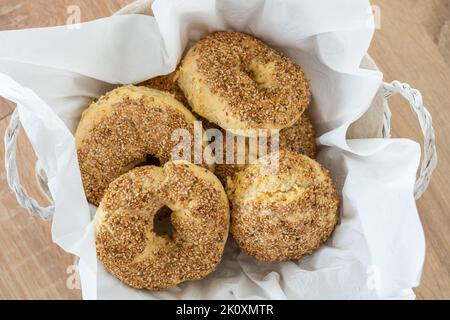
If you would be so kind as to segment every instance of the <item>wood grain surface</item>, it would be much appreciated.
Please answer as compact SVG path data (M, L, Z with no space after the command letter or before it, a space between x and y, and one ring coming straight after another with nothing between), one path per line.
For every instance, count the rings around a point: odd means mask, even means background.
M369 52L384 73L385 81L398 80L404 81L421 90L427 106L432 114L438 142L439 164L428 190L417 203L426 234L427 254L421 286L415 289L418 299L450 299L450 199L449 195L450 183L447 177L450 171L450 150L449 146L450 128L450 74L449 61L445 60L447 48L440 43L442 30L450 19L449 0L374 0L371 2L381 8L381 29L377 31ZM13 194L9 191L4 174L4 148L2 143L0 147L0 299L80 299L80 290L68 289L67 282L72 273L73 257L60 249L51 242L50 224L28 216L27 212L19 207ZM6 30L59 25L66 23L68 17L67 8L72 5L78 5L81 10L81 20L86 21L108 16L132 0L103 0L99 1L85 0L0 0L0 30ZM417 120L407 104L401 98L394 98L391 104L393 115L393 133L395 137L406 137L418 141L422 139ZM44 205L46 201L38 192L33 176L34 166L34 153L23 133L19 138L18 159L24 187ZM0 99L0 134L2 138L14 106L10 103Z

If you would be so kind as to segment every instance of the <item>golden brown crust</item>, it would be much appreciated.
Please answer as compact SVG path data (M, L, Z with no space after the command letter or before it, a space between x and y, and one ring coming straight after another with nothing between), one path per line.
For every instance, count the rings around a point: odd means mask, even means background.
M248 166L242 171L238 173L228 186L229 195L231 206L231 232L238 245L248 254L262 261L281 261L297 259L304 255L309 254L329 238L338 220L338 208L339 202L333 182L327 170L315 161L303 155L294 154L287 151L280 151L279 171L275 174L271 171L271 166L263 163Z
M193 135L195 117L180 103L170 95L161 91L141 87L129 86L124 86L110 92L88 108L83 115L76 133L78 159L85 192L89 202L95 205L99 203L107 186L116 178L145 160L148 155L154 156L163 164L171 159L172 148L179 142L170 140L172 133L177 129L186 129Z
M316 135L314 127L307 113L306 112L301 116L300 120L291 127L283 129L280 132L279 144L280 150L287 150L298 154L302 154L312 158L316 158Z
M116 179L108 188L97 212L96 244L98 258L103 264L106 270L125 283L136 288L145 288L149 290L159 290L171 287L188 280L199 280L214 270L220 261L229 230L229 209L226 194L217 178L209 171L193 164L169 162L163 168L151 166L137 168ZM164 204L172 210L171 221L174 230L172 236L158 235L153 232L155 214Z
M183 92L180 88L177 83L177 71L172 72L166 75L158 76L154 78L144 81L138 85L141 86L147 87L171 93L174 97L176 99L181 102L184 106L189 107L188 101L186 99Z
M202 39L191 48L182 62L178 82L194 111L223 128L236 132L240 130L257 129L281 129L291 126L298 120L309 104L310 98L309 82L302 70L296 63L252 36L237 32L215 32Z
M316 158L315 130L311 121L307 113L305 112L294 126L280 130L279 139L279 150L287 150L299 154L303 154L311 158ZM224 186L226 186L228 180L232 179L234 175L245 168L248 163L248 159L244 164L217 164L215 168L215 173ZM270 138L269 141L268 150L270 150ZM246 139L247 147L248 145L248 139ZM227 147L225 143L223 147Z
M202 122L203 130L214 129L220 129L218 126L197 114L193 111L183 92L179 86L177 82L177 76L178 70L166 75L156 77L148 80L138 85L142 86L168 92L174 96L174 98L181 102L186 108L190 110L197 119Z

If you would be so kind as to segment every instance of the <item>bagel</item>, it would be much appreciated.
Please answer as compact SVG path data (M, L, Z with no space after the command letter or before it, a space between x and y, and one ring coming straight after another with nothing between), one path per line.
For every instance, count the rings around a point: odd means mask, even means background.
M177 129L186 129L193 135L195 117L179 102L168 93L143 87L129 86L123 86L113 90L90 105L88 109L83 113L75 135L78 159L82 179L87 199L91 204L98 205L107 186L117 177L148 159L152 159L155 164L163 164L171 159L172 149L179 142L171 140L172 133Z
M228 192L231 208L231 234L241 249L249 255L261 261L285 261L295 259L311 253L330 237L338 221L338 207L339 203L335 187L327 170L317 162L304 155L295 154L288 151L281 151L278 155L274 153L260 160L257 164L248 166L237 174L228 185ZM274 172L274 161L276 156L279 156L278 170Z
M97 256L107 271L129 286L151 290L159 290L169 288L187 280L198 280L215 270L221 258L229 230L229 207L226 193L217 178L209 171L201 167L185 162L175 162L169 161L163 167L147 166L136 168L114 180L107 189L95 216L95 232ZM157 235L154 223L158 210L165 206L173 211L170 217L173 229L172 235Z
M178 83L194 111L203 117L225 129L237 134L249 136L254 135L251 130L266 129L283 129L291 126L298 121L310 102L310 95L309 82L301 68L293 61L250 35L237 32L215 32L197 42L187 53L181 64L178 77Z
M303 154L311 158L315 158L316 154L315 130L311 121L306 112L305 112L294 126L281 130L279 134L279 150L287 150L299 154ZM235 174L245 168L249 161L247 156L246 162L241 164L216 164L215 169L215 173L224 186L226 186L227 182L234 177ZM248 155L248 146L249 140L246 138L246 151ZM270 138L268 140L268 152L271 147ZM226 153L226 145L224 142L224 149ZM235 146L235 160L236 158L236 143Z

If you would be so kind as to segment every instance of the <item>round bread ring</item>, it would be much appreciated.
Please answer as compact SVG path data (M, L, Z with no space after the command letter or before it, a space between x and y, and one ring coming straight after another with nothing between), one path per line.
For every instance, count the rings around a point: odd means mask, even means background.
M90 105L88 109L83 113L75 135L79 165L86 195L89 202L98 205L107 186L116 178L141 163L145 162L148 155L155 157L161 165L171 159L173 147L179 142L171 140L172 133L178 129L187 129L193 135L195 117L179 102L168 93L144 87L138 87L129 85L116 88Z
M317 162L304 155L294 154L287 151L280 151L278 172L273 172L274 168L275 154L270 155L257 164L248 166L237 174L228 186L229 197L231 206L231 232L237 244L248 254L261 261L285 261L299 258L304 255L311 253L330 237L338 221L338 211L339 202L333 182L327 170Z
M287 150L299 154L303 154L311 158L316 158L315 129L306 111L304 112L299 121L291 127L280 130L279 137L279 150ZM224 186L226 186L227 182L234 177L234 175L245 168L248 163L248 161L244 164L216 164L215 169L215 173ZM248 151L248 142L247 140L246 150ZM224 148L226 153L226 145L224 142ZM270 138L269 143L268 150L270 150Z
M96 240L97 256L107 271L129 286L151 290L159 290L171 287L188 280L198 280L203 278L214 270L220 261L229 232L229 208L227 196L220 182L210 171L190 163L170 161L162 167L148 166L136 168L121 176L111 183L106 191L95 216ZM173 228L173 235L158 235L153 231L155 214L165 205L173 211L170 218Z
M310 102L310 95L309 82L301 68L295 62L269 47L262 42L247 34L236 32L216 32L198 41L188 52L181 64L178 79L178 83L194 111L203 117L225 129L240 135L250 136L254 135L252 130L265 129L281 129L289 127L296 123Z

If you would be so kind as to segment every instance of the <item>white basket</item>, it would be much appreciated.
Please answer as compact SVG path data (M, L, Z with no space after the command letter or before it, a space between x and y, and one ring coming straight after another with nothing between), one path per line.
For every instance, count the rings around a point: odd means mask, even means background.
M417 114L422 132L424 136L423 151L423 158L418 177L416 182L414 191L416 199L420 198L427 188L431 179L432 173L437 164L437 154L435 144L435 133L432 124L432 117L424 105L421 93L417 90L412 88L407 84L397 81L390 83L384 83L380 88L379 95L381 99L376 98L368 113L382 113L379 134L377 131L377 125L375 122L375 131L370 138L390 138L391 124L391 113L389 108L388 99L393 96L399 94L405 98L409 103L413 111ZM32 216L38 216L46 220L52 219L54 211L54 206L43 208L32 198L28 195L21 185L16 160L16 142L20 127L19 115L17 109L13 113L8 127L5 134L5 165L7 181L10 188L16 195L18 203L29 212ZM129 14L136 13L141 14L152 15L152 0L139 0L117 12L116 15ZM48 189L46 177L38 162L35 171L38 183L42 191L52 203L51 195ZM351 138L364 138L358 135L358 123L365 123L367 114L355 123L353 132ZM373 69L377 69L376 65L370 57L366 56L364 63Z

